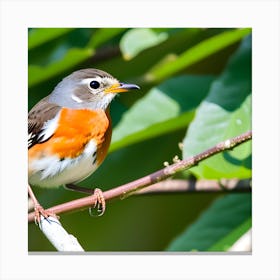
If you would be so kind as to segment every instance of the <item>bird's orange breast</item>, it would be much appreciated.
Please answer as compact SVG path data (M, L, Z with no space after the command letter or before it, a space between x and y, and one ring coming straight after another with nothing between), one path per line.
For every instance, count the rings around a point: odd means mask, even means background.
M55 131L51 138L46 141L46 142L34 145L29 151L29 159L33 157L41 157L51 155L56 155L62 159L67 157L74 158L78 156L83 152L84 148L90 140L94 140L97 147L97 163L101 163L106 155L110 144L111 136L111 122L109 113L102 110L74 109L63 108L60 113L60 117Z

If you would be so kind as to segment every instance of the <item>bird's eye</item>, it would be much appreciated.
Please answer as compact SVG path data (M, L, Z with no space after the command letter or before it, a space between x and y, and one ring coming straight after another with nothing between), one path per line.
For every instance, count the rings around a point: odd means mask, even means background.
M100 87L100 83L97 81L94 80L90 82L90 86L92 89L96 89Z

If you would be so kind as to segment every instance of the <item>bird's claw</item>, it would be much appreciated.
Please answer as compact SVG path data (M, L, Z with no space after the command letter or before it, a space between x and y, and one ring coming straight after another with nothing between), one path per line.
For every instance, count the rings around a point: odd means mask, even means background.
M105 199L102 192L99 188L96 188L94 191L93 195L94 197L94 202L92 207L88 209L91 216L102 216L104 213L106 208L106 204ZM93 208L96 212L97 210L97 214L93 213Z
M41 216L42 216L46 219L48 219L48 217L53 217L57 219L59 219L59 216L58 216L54 213L48 210L45 210L40 204L36 204L34 207L34 211L35 213L34 220L36 225L40 225L41 223Z

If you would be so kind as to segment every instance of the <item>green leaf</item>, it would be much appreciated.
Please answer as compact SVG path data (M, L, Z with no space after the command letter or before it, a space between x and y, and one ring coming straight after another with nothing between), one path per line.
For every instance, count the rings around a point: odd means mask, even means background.
M31 29L28 34L28 49L30 50L34 48L44 44L50 41L60 37L72 31L74 29L72 28L33 28L35 29Z
M123 32L126 28L99 28L99 29L95 31L90 40L87 46L91 48L95 49L103 44L107 42L111 39Z
M114 129L110 151L113 151L127 145L148 139L157 136L169 133L175 130L187 127L193 116L194 110L205 96L213 79L211 76L190 76L184 75L169 80L158 86L153 88L142 98L133 105L123 116L120 122Z
M168 33L164 32L157 32L152 29L144 28L138 28L136 29L132 29L126 32L122 38L120 42L120 48L123 55L124 59L129 60L133 58L139 54L142 51L146 49L159 44L166 40L168 37Z
M225 251L237 241L242 235L248 231L251 226L251 194L229 194L217 200L198 218L198 220L194 223L181 234L168 246L167 251Z
M146 74L145 78L149 81L158 81L164 79L173 75L179 71L215 53L237 42L250 33L251 33L251 29L248 28L244 29L238 29L224 32L218 35L212 37L201 42L187 50L177 57L172 61L168 61L165 63L159 63L158 67L156 66Z
M130 145L136 143L152 138L169 133L172 133L177 130L181 129L187 125L192 120L194 115L194 110L186 112L178 116L165 121L159 122L155 124L151 124L151 125L144 129L131 134L126 135L123 139L117 140L113 139L110 148L110 152L114 152L114 151ZM118 136L119 131L115 130L117 131L113 134ZM121 131L119 135L122 133Z
M244 41L237 52L232 58L228 66L222 75L212 83L209 94L196 111L196 117L190 125L184 140L184 144L183 157L186 158L199 153L222 141L245 132L251 129L251 40L248 36ZM197 177L210 178L231 178L235 177L242 178L247 178L251 177L251 142L247 142L239 146L232 151L228 151L221 153L202 162L198 166L190 169Z
M250 217L244 222L238 226L234 229L228 234L223 238L209 248L209 251L226 251L241 237L252 227L252 218Z
M93 51L90 49L70 49L61 60L57 61L54 62L45 67L43 67L36 65L30 65L28 68L28 83L29 87L31 87L49 79L54 77L59 74L64 72L72 68L85 60L93 55Z

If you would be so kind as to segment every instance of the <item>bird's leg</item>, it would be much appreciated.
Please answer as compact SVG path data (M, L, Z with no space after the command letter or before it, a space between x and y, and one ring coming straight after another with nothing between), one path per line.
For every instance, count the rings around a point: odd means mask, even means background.
M93 215L93 208L95 208L97 210L97 216L101 216L104 214L106 208L106 204L105 199L102 192L99 188L96 188L93 190L73 184L67 184L66 183L65 188L74 191L76 191L93 195L94 197L95 195L95 201L93 205L93 207L89 208L89 211L90 215L95 216L96 216L94 213Z
M69 190L75 191L88 194L94 194L94 190L87 188L75 185L76 184L67 184L63 186L65 187L65 188Z
M34 194L29 184L28 186L28 193L30 197L34 204L34 210L35 214L34 218L35 224L40 224L41 220L40 215L47 219L50 215L51 216L57 219L59 218L57 215L50 211L44 209L40 204Z

